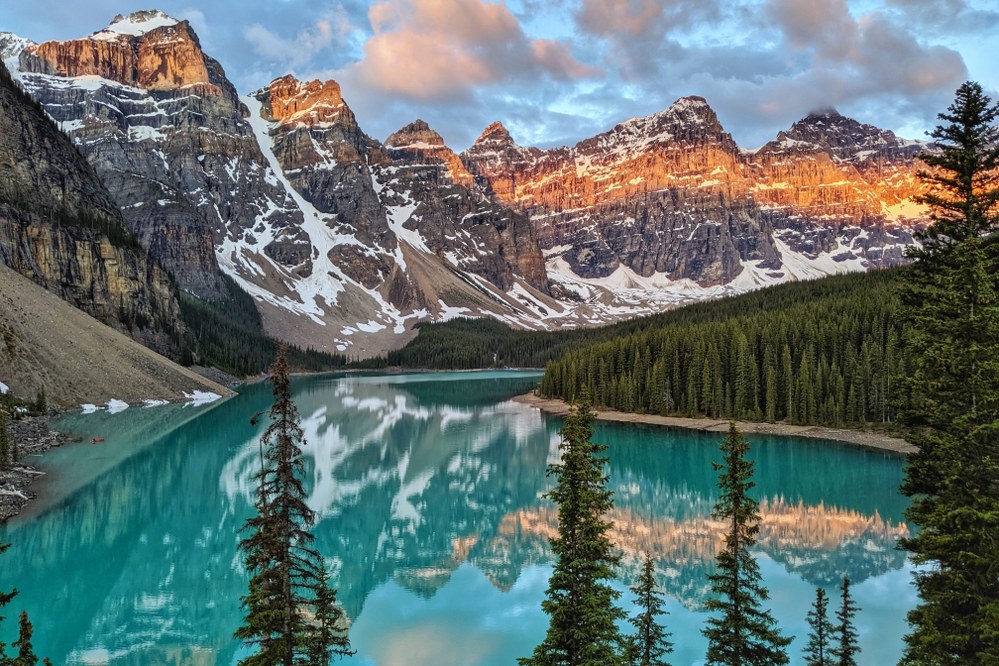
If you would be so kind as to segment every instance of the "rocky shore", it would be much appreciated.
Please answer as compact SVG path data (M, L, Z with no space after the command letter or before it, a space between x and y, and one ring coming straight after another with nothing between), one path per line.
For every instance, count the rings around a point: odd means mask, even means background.
M26 504L35 497L29 487L35 479L44 474L28 464L31 456L72 441L71 437L51 430L48 426L48 415L15 420L8 423L8 435L10 441L16 443L20 457L11 470L0 473L0 524L11 517L17 515Z
M915 452L916 448L904 440L888 436L881 433L816 426L804 426L781 423L768 423L737 421L737 425L742 432L811 438L840 442L868 449L887 452L904 456ZM728 429L730 421L726 419L692 418L663 416L622 412L608 409L596 409L596 419L603 420L665 426L723 433ZM569 405L563 400L541 397L532 393L515 397L514 401L535 407L546 413L562 415L569 411Z

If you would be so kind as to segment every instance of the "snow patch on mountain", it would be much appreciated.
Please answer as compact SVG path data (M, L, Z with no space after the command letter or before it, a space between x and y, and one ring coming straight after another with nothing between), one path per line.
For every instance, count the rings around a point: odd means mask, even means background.
M128 15L117 15L107 27L92 36L96 39L116 38L120 35L133 36L139 36L157 28L176 25L179 21L158 10L136 12Z

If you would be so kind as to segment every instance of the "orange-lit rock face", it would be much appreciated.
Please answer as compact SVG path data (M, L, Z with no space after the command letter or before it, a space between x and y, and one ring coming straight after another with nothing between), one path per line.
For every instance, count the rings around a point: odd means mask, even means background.
M86 38L66 41L50 41L26 48L21 55L21 68L25 71L68 77L97 76L131 86L154 90L171 90L197 84L210 84L209 74L201 47L186 20L172 25L164 25L138 35L124 34L106 30Z
M788 279L785 247L811 261L820 259L825 271L841 272L902 262L905 246L912 242L911 227L926 221L925 211L911 201L919 191L917 154L928 147L829 111L807 117L757 151L741 151L703 98L690 96L649 117L633 119L571 147L543 150L518 146L501 123L493 123L461 157L477 186L495 201L514 207L531 216L540 245L548 250L549 266L585 278L606 278L623 268L646 278L661 274L673 280L689 278L704 286L731 283L750 265L755 273L748 281Z
M453 183L468 187L472 186L473 178L457 155L445 145L443 138L423 120L417 120L387 137L385 144L390 156L394 159L444 164L447 173Z
M533 212L556 213L641 197L670 188L696 204L699 198L723 198L727 201L750 200L800 211L810 209L822 214L834 212L858 219L865 214L882 214L882 205L893 205L912 197L918 190L915 173L919 165L912 159L919 147L908 150L888 145L895 137L883 131L860 159L853 159L857 153L830 154L817 146L826 136L813 136L809 143L801 139L803 121L754 154L744 154L722 128L716 116L701 98L684 98L668 110L642 119L633 119L576 146L545 151L517 146L501 123L492 123L462 157L481 185L500 201ZM859 133L881 131L835 115L834 119L853 124L849 128ZM878 155L878 147L891 149L888 155Z
M272 119L283 124L298 124L309 126L332 123L356 124L353 114L344 102L339 84L333 80L322 82L318 80L303 82L289 75L274 80L268 87L269 93L267 111Z

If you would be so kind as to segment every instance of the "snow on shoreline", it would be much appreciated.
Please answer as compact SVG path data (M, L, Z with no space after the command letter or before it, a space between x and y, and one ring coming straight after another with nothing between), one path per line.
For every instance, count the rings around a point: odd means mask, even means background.
M129 404L127 402L113 398L107 401L106 406L106 411L111 414L119 413L129 408Z
M172 402L182 402L184 407L205 405L219 400L223 397L215 392L196 390L190 392L182 391L182 398L174 401L163 399L145 399L138 403L145 407L156 407L168 405ZM127 409L132 405L126 401L111 397L104 405L98 405L91 403L84 403L79 406L82 414L92 414L102 410L110 414L117 414Z
M191 406L198 406L211 403L221 399L222 396L213 392L197 390L190 393L182 392L187 400L184 407Z
M0 395L2 395L7 394L10 390L8 386L2 382L0 382Z

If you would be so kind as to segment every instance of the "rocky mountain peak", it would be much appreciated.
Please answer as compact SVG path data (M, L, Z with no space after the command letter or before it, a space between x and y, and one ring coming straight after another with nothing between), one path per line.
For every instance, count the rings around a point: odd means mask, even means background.
M496 148L516 145L507 128L499 121L494 121L486 127L482 133L475 142L473 146Z
M268 101L271 118L285 125L299 125L311 127L339 124L356 126L356 119L344 100L338 83L333 80L324 81L316 80L304 82L291 75L286 75L272 81L267 88L255 94L256 98Z
M206 84L221 93L211 80L210 69L221 69L202 52L199 40L187 21L177 21L159 12L142 12L115 19L109 27L86 38L64 41L48 41L38 45L28 46L21 52L19 66L22 72L68 77L93 76L148 90L172 90L196 84Z
M417 119L389 136L384 143L391 159L396 162L416 164L423 163L438 163L445 166L451 182L468 187L472 185L473 179L459 157L446 145L442 136L421 119Z
M19 36L11 32L0 31L0 60L6 60L13 57L16 58L23 50L29 46L35 46L35 42Z
M926 146L920 142L901 139L894 132L863 123L841 114L832 107L813 111L786 130L780 132L775 140L762 148L772 153L789 152L827 152L836 162L861 161L874 157L901 157L909 159Z
M389 136L385 142L386 147L397 150L409 149L422 150L446 148L445 143L442 136L421 119L417 119Z
M680 98L666 109L645 117L633 118L617 125L609 131L577 144L575 150L588 154L606 154L616 157L625 157L646 151L654 146L668 144L673 146L690 145L721 144L724 150L734 153L738 150L730 135L724 131L714 111L703 97L689 96Z
M161 27L177 25L180 21L159 10L153 9L151 10L140 10L127 15L117 15L106 28L95 35L100 35L104 33L112 33L120 35L139 36Z

